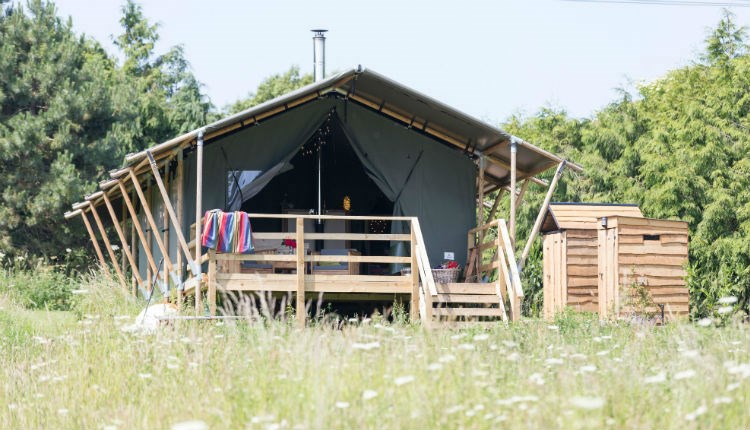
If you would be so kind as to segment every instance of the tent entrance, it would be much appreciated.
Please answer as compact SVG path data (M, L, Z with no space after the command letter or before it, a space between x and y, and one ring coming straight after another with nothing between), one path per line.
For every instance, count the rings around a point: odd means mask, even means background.
M321 197L322 213L332 215L375 215L392 216L395 206L384 194L367 173L338 121L331 115L286 163L280 173L274 177L256 194L242 203L241 210L252 213L297 214L317 213L318 197L318 151L321 151ZM305 230L330 233L389 233L391 229L390 221L328 220L320 224L313 220L306 220ZM308 244L313 251L351 249L365 255L391 255L390 244L386 241L358 241L326 240ZM294 231L296 227L287 220L271 219L254 219L253 230L259 232ZM384 274L392 272L386 264L362 263L359 270L363 274ZM256 244L256 248L280 246L280 242Z

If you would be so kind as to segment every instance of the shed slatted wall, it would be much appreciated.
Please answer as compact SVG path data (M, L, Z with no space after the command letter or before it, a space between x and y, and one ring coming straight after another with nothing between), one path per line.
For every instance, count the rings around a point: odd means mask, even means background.
M562 262L565 252L564 244L566 240L566 231L545 235L543 238L543 286L544 302L543 313L546 318L551 318L556 313L562 310L566 304L563 285L565 285L566 277L563 272L563 267L568 268L562 264Z
M686 274L685 266L688 258L688 232L686 223L679 221L670 221L639 218L619 217L616 221L619 243L618 251L619 269L619 284L625 288L634 284L645 285L655 304L665 304L665 313L688 314L689 295L685 280ZM657 309L650 309L652 313Z
M567 305L579 311L598 312L598 270L597 266L598 258L598 239L596 230L566 230L567 240L567 257L566 261L567 273Z

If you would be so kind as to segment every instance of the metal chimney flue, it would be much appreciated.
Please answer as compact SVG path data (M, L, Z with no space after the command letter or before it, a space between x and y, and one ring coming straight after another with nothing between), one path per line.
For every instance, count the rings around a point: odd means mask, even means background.
M326 29L315 29L311 30L314 34L313 38L314 48L314 82L322 81L325 77L325 38Z

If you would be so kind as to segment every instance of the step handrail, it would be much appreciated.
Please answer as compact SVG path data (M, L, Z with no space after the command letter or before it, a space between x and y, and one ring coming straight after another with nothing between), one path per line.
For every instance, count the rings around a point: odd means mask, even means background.
M430 295L437 296L437 291L425 245L418 218L413 216L411 219L411 227L417 241L416 246L419 275L423 286L426 285ZM415 272L413 268L411 272Z
M498 246L498 253L503 254L498 257L505 281L506 286L506 290L510 304L512 320L517 320L521 318L521 301L523 297L523 291L517 264L506 223L504 219L499 219L498 234L501 239L501 246Z

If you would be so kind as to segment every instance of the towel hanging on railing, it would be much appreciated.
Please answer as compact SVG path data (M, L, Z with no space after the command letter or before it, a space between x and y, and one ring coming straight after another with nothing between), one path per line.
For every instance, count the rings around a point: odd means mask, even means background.
M231 212L224 212L218 209L214 209L206 212L204 216L204 224L201 239L201 243L203 247L214 249L222 253L236 253L245 254L253 251L252 240L252 231L248 213L239 211Z

